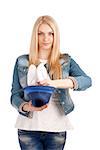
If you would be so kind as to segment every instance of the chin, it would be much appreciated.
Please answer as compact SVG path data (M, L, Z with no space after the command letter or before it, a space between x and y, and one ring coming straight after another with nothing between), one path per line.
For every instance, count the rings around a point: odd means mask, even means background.
M51 46L43 46L42 49L47 49L45 50L50 49L51 49Z

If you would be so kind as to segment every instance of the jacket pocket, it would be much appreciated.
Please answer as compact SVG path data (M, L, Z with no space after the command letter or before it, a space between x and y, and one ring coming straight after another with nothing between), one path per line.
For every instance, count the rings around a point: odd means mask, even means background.
M74 107L74 104L69 94L68 90L63 89L59 89L57 90L59 95L58 98L62 107L66 116L68 114L72 111L73 111Z

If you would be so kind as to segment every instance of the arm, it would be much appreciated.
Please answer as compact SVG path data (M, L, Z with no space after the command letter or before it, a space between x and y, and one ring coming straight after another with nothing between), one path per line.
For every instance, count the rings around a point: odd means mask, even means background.
M48 106L46 105L45 105L41 107L37 108L39 107L36 107L32 106L31 101L29 102L25 102L24 98L24 94L23 89L20 84L18 74L18 59L15 64L13 75L13 79L11 93L11 102L12 106L16 108L20 114L21 114L28 117L31 110L32 111L40 111L46 108Z
M12 106L16 108L18 111L20 113L27 116L28 114L28 112L21 111L21 107L24 103L25 105L25 102L23 98L24 98L24 95L23 90L20 84L18 76L18 60L16 60L16 61L13 73L12 90L11 88L11 102Z
M46 86L47 85L52 86L56 88L71 88L72 89L74 87L73 80L69 78L65 79L61 79L53 80L45 80L38 82L40 86L41 85Z
M70 64L69 78L72 79L75 86L74 90L78 90L79 91L84 90L88 88L92 85L92 80L91 79L80 67L73 59L71 59Z
M40 85L48 85L53 86L57 88L69 88L80 91L80 90L84 90L90 87L92 83L91 78L88 76L86 74L72 58L70 61L70 64L69 77L65 79L55 80L44 80L39 82Z

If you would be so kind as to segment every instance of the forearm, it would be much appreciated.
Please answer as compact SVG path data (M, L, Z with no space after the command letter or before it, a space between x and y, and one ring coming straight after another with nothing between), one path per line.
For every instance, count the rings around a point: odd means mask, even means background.
M56 88L67 88L76 89L74 90L78 89L78 83L76 79L74 77L70 76L68 78L62 79L50 80L46 80L40 81L39 80L38 85L47 86L52 86Z
M14 95L11 95L11 102L12 106L16 108L18 111L19 109L22 104L22 103L26 102L21 98L22 97L18 94Z
M73 81L69 78L66 79L54 80L53 79L54 83L54 84L56 88L72 88L70 89L74 88L74 86Z

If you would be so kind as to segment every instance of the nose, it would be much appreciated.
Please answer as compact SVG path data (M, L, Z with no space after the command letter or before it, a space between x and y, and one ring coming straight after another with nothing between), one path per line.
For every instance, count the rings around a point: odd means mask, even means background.
M47 41L49 38L48 34L44 34L44 41Z

